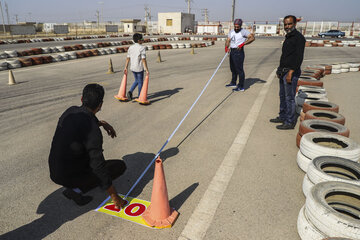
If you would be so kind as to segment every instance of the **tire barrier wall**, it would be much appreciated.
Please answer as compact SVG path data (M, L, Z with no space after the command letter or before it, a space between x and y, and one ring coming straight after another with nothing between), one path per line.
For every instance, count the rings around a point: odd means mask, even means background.
M130 37L130 35L129 34L125 34L121 35L117 34L118 35L99 35L101 36L94 35L90 36L72 37L66 37L46 38L36 38L28 39L8 40L0 40L0 44L15 44L26 43L41 42L62 41L88 39L96 39L113 38L126 37ZM210 40L217 41L218 37L174 37L171 39L177 39L174 41L185 40L193 40L196 38L201 41L203 40L205 41ZM219 38L220 41L226 37L221 37L223 38ZM147 35L145 36L149 36L151 35Z
M63 46L40 48L35 48L21 52L13 51L5 51L3 54L7 56L14 56L11 58L7 58L0 62L0 71L10 69L25 67L47 63L57 62L81 58L119 53L123 53L127 52L129 47L114 47L122 45L132 44L132 41L123 41L121 42L105 42L93 44L86 44L70 46ZM215 44L215 40L210 42L192 43L178 43L166 44L144 45L148 50L176 49L179 48L201 48L211 46ZM157 39L153 39L146 42L155 42L159 40L164 41L170 41L166 38L161 38ZM55 53L51 55L36 56L36 54L42 54L44 53ZM19 56L19 59L15 58ZM78 51L83 50L85 51ZM28 56L30 57L23 57Z
M360 41L358 40L307 40L305 46L308 47L360 47Z

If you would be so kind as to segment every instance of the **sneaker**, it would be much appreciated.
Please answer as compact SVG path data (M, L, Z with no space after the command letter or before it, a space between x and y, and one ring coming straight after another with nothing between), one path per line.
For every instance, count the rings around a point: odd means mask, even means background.
M279 118L281 117L277 117L269 120L269 121L273 123L282 123L285 121Z
M127 96L128 99L131 100L132 100L132 92L128 91Z
M234 91L239 91L244 92L246 90L243 88L238 87L233 90Z
M67 198L74 201L78 206L82 206L87 204L94 199L90 196L84 196L80 193L77 193L71 189L67 188L63 191L63 195Z
M289 130L294 129L296 124L288 124L284 123L281 125L276 126L277 129L282 130Z
M236 88L238 86L236 84L230 83L231 84L227 84L226 87L231 87Z

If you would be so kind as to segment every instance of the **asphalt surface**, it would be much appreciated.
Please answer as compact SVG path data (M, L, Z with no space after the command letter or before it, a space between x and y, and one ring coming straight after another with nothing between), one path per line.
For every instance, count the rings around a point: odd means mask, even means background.
M246 48L245 68L247 81L246 92L234 92L224 87L231 79L227 58L206 91L161 155L164 163L170 206L178 210L181 215L171 229L154 230L101 213L93 211L108 195L97 188L88 193L95 198L89 205L79 207L62 196L62 187L50 182L47 159L57 120L63 111L73 105L80 105L81 90L86 84L96 82L104 86L106 93L102 110L97 116L113 125L119 136L113 140L104 133L104 154L106 159L123 159L128 167L127 172L113 183L120 194L125 194L170 135L208 81L224 55L224 42L216 42L215 46L195 50L196 55L191 55L189 49L161 50L162 63L156 63L157 51L147 51L150 74L150 81L148 95L151 105L142 106L135 102L121 103L113 98L119 88L126 54L108 55L17 69L13 72L18 85L8 86L8 71L0 72L0 190L0 239L178 239L205 192L267 81L278 64L281 52L280 38L264 39L260 38ZM297 167L295 138L297 130L279 131L268 120L278 114L278 80L273 79L240 158L208 229L203 239L299 239L296 227L298 212L305 202L301 187L304 173ZM359 102L360 76L358 72L326 76L323 81L329 100L340 105L340 113L346 117L346 125L350 130L350 137L360 143L360 112L353 104ZM306 48L303 66L320 63L359 62L360 48ZM152 168L130 195L150 202L153 173ZM110 56L114 65L115 74L106 74ZM131 75L128 79L128 89L133 81Z

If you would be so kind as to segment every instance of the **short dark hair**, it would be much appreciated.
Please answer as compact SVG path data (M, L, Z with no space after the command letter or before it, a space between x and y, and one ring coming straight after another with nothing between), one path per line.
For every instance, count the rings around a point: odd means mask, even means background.
M94 110L103 102L104 95L105 93L104 88L100 85L95 83L93 84L89 84L84 87L82 95L82 102L84 106Z
M292 18L294 23L295 23L297 22L297 18L293 15L288 15L284 17L284 20L288 18Z
M133 36L133 41L136 43L143 38L142 34L138 33L135 33Z

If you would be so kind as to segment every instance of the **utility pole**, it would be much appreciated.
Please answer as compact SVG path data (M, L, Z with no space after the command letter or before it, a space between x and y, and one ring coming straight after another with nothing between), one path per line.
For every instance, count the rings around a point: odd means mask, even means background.
M99 10L96 10L97 23L97 27L99 30L99 23L100 15Z
M18 24L18 14L15 14L16 24Z
M0 2L0 8L2 17L3 25L3 30L5 36L6 34L5 23L4 18L2 6L1 1Z
M231 21L234 22L235 8L235 0L233 0L232 9L232 17Z
M191 9L190 4L191 0L187 0L188 6L188 14L190 14Z
M148 9L147 5L144 6L145 14L144 18L145 22L145 33L149 32L148 31L148 15L149 15L148 11L149 7Z
M104 2L100 1L101 2L97 2L101 5L101 10L100 8L101 11L101 15L100 13L101 17L100 19L102 23L103 21L103 6Z
M8 10L8 6L6 2L5 3L5 9L7 16L7 20L9 26L10 24L10 20Z

